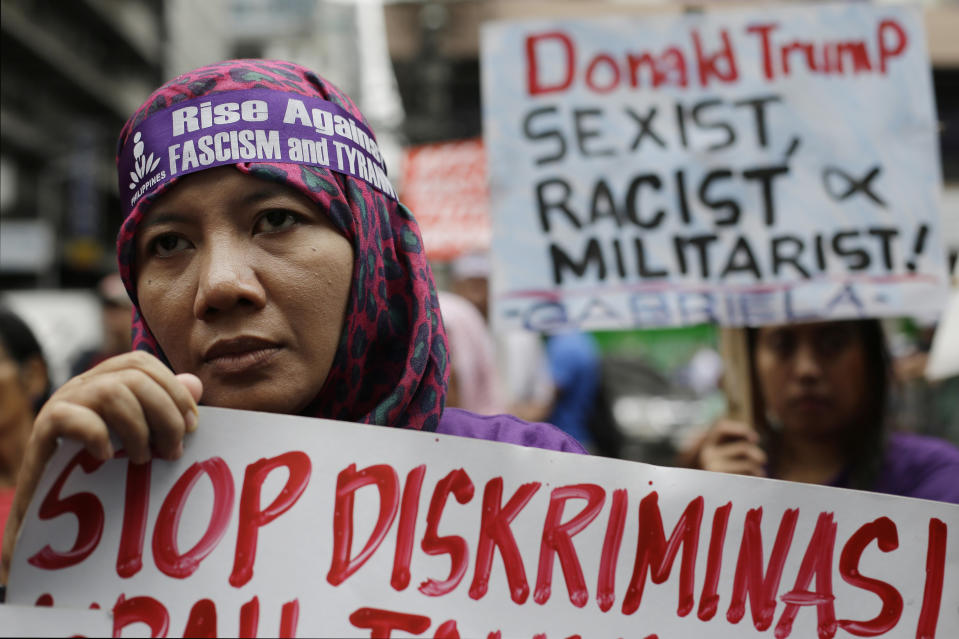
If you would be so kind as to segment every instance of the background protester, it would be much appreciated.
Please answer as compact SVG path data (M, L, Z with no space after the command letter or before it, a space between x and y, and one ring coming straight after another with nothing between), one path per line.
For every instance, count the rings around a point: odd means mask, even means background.
M440 308L450 347L450 375L446 407L457 407L481 414L496 414L506 412L499 385L499 381L492 338L482 316L474 305L461 296L441 290L438 294Z
M100 280L97 289L97 293L101 309L102 339L98 347L83 352L75 360L71 368L71 375L78 375L112 356L129 351L131 346L131 321L132 304L118 273L110 273Z
M493 331L493 336L500 382L508 413L529 421L545 421L550 416L555 398L555 388L550 372L550 366L543 339L538 333L524 330ZM469 252L453 260L450 270L451 290L474 304L488 324L490 263L488 252Z
M4 582L17 532L42 470L61 436L78 440L99 460L112 457L111 434L116 435L133 463L181 457L184 433L197 427L197 401L213 406L312 416L479 438L573 452L585 452L576 441L552 425L527 423L508 416L486 417L458 409L444 409L448 375L448 349L431 272L415 220L408 209L391 197L391 188L377 171L377 152L361 113L347 96L318 75L302 66L282 61L236 60L204 67L178 77L154 92L122 128L117 158L121 192L133 194L118 237L119 272L134 304L133 352L112 357L61 387L38 413L4 538L3 575ZM293 146L265 141L255 157L206 169L190 151L194 138L210 134L189 118L200 108L234 110L255 119L256 130L290 131L289 117L315 137L313 118L339 118L340 132L323 139L333 148L349 135L363 140L366 153L351 145L351 166L364 166L364 174L330 160L331 170L312 160L286 161L276 150ZM144 169L142 178L129 168L140 158L161 154L175 144L184 158L175 175ZM196 133L175 138L169 127L144 125L172 120ZM249 122L236 118L215 126L249 135ZM181 172L192 156L191 172Z
M746 424L728 420L718 421L688 452L692 466L707 470L769 477L959 503L959 450L943 440L896 431L888 418L892 378L891 362L880 321L870 319L771 326L747 330L757 423L755 430Z
M5 523L14 496L16 476L31 432L36 412L50 393L50 382L42 349L30 328L20 317L8 310L0 308L0 527Z
M559 427L589 448L593 447L593 437L589 429L591 418L595 409L600 382L601 372L599 349L595 339L588 333L577 331L568 331L549 336L545 342L551 374L556 390L554 403L547 421Z

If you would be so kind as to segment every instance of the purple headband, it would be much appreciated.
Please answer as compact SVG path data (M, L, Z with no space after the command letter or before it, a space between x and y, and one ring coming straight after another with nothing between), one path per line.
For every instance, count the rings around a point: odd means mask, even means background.
M119 190L125 218L140 200L174 178L214 167L242 162L264 162L302 164L322 167L362 180L396 202L397 196L387 176L386 167L374 138L368 128L339 106L324 99L268 89L244 89L206 95L174 104L149 116L134 129L118 157Z

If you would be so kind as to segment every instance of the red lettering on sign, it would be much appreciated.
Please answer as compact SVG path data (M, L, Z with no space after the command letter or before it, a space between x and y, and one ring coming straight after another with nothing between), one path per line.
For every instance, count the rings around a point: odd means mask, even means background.
M816 605L817 609L817 625L819 639L830 639L835 636L837 625L833 603L834 599L832 584L832 562L837 526L833 519L833 513L820 513L812 536L800 566L793 589L789 592L782 595L781 599L786 605L775 630L776 639L783 639L790 635L793 623L800 606ZM814 574L816 579L816 590L812 592L808 590Z
M672 84L685 88L688 84L688 75L685 57L682 51L676 46L667 47L657 58L647 51L641 54L627 53L626 60L630 75L630 87L637 88L643 85L640 79L640 72L643 66L648 67L651 80L647 85L656 88L668 82L672 78Z
M142 552L146 533L152 463L135 464L130 460L127 467L124 513L116 565L116 573L122 578L128 578L136 574L142 567Z
M172 487L160 509L155 526L152 545L154 560L158 569L168 576L182 579L190 576L198 568L199 564L216 546L225 533L231 517L235 491L232 475L225 461L217 456L201 462L196 462L189 467ZM177 545L177 535L181 516L187 500L202 472L210 478L213 488L214 502L208 527L201 539L186 553L180 554Z
M487 592L492 563L494 545L499 548L504 564L512 600L519 604L524 603L530 591L520 553L509 525L540 487L540 482L534 482L521 485L505 507L501 505L503 486L503 477L495 477L488 482L484 492L482 517L474 577L469 593L470 598L479 599Z
M895 523L887 517L881 517L871 522L863 525L849 538L840 554L839 565L840 576L850 585L875 593L882 600L882 608L876 617L867 621L839 620L838 625L851 634L858 636L872 636L884 634L890 630L899 622L903 609L903 598L897 589L888 583L861 575L859 568L860 557L866 548L874 538L880 551L889 552L898 548L899 542Z
M886 74L887 70L887 60L903 53L907 47L908 41L907 35L902 27L897 21L891 19L887 19L880 22L877 35L879 55L879 65L881 73ZM887 34L892 34L895 39L891 47L887 38Z
M42 593L36 600L34 606L39 607L50 607L54 605L54 599L50 593Z
M212 600L204 598L198 601L192 606L183 635L185 637L208 638L213 638L217 637L217 615L215 605Z
M536 587L533 600L543 605L550 598L554 559L554 555L558 555L565 577L570 600L577 608L585 606L589 597L581 565L571 538L590 524L598 515L605 501L605 491L601 486L594 484L576 484L557 488L552 492L543 530ZM567 522L560 524L567 500L574 498L587 500L584 508Z
M261 459L247 466L240 501L238 531L233 569L228 582L235 587L241 587L252 579L259 528L269 523L287 511L295 504L306 488L311 474L311 463L308 455L301 451L291 451L269 459ZM266 509L260 510L260 496L262 485L270 473L281 467L286 467L289 473L287 480L279 494Z
M592 59L586 70L585 79L587 86L592 90L599 94L607 93L617 88L620 82L620 71L617 63L610 54L602 53ZM608 69L609 79L605 84L600 84L596 77L601 64Z
M761 42L761 55L763 62L763 75L766 80L772 80L774 76L773 58L770 43L769 35L771 31L778 28L778 23L759 23L747 26L746 31L751 34L758 34Z
M732 506L731 501L717 509L714 514L709 545L705 578L697 615L700 620L707 621L713 618L717 610L719 598L717 593L722 561L722 553L726 535L729 516Z
M616 567L624 531L627 512L628 494L625 489L615 489L612 496L610 513L602 550L597 582L597 600L599 607L603 612L607 612L612 606L615 601L615 587Z
M102 504L96 496L88 492L80 492L61 499L60 494L69 476L75 467L80 466L85 473L91 473L101 466L103 461L97 459L84 450L80 450L66 465L57 478L44 498L38 512L39 520L49 520L67 513L72 513L77 517L78 525L77 536L71 549L65 552L56 551L50 545L46 545L38 552L26 560L32 565L41 569L54 570L76 565L88 557L95 549L101 538L104 524L104 513Z
M410 573L409 569L415 533L415 522L418 511L418 507L426 466L421 465L414 468L408 473L403 493L397 532L397 538L391 584L394 589L400 591L405 589L410 581Z
M390 639L392 630L400 630L414 634L420 634L429 628L431 621L429 617L373 608L360 608L351 614L349 618L354 627L371 630L371 639Z
M458 631L457 625L454 620L449 620L442 623L437 629L434 634L434 639L460 639L460 635Z
M256 637L258 632L259 612L259 602L258 597L254 596L250 601L242 605L240 610L239 627L239 637Z
M917 626L916 639L933 639L935 635L941 602L946 554L947 527L944 522L936 518L931 518L929 524L926 565L926 577L922 605Z
M279 638L291 638L296 637L296 632L298 624L299 610L299 605L298 598L284 604L281 609L281 616Z
M327 576L327 581L336 587L362 566L379 546L393 522L397 512L399 500L397 472L390 466L384 464L371 466L358 471L353 463L338 474L333 523L333 533L334 545L331 566ZM368 485L375 485L379 491L380 503L379 516L370 537L361 552L354 558L350 558L352 544L353 526L354 495L357 490Z
M723 45L718 51L710 55L705 52L698 31L694 29L691 34L697 59L700 85L705 87L710 83L710 78L714 77L721 82L728 83L738 80L738 71L732 46L728 31L724 29L719 30ZM724 70L719 67L720 61L724 63Z
M526 55L528 90L530 96L563 91L571 85L573 79L575 54L573 42L565 33L557 31L528 36L526 40ZM555 84L547 85L540 83L536 51L536 46L542 42L546 42L551 40L561 44L565 52L566 68L565 78Z
M698 548L699 531L704 509L704 499L700 495L690 502L680 517L667 543L660 510L658 504L658 493L654 491L641 500L639 507L637 550L632 577L623 602L622 611L625 615L634 613L640 605L648 571L652 582L659 584L667 580L680 544L683 548L680 570L679 599L677 614L681 617L687 615L695 603L693 594L696 556Z
M744 616L747 589L754 626L761 631L766 630L772 623L776 605L776 595L778 591L783 569L795 529L799 513L799 509L787 509L783 514L765 574L763 570L763 551L760 525L762 517L762 506L748 511L745 519L743 533L734 580L730 606L727 612L727 620L731 623L738 623Z
M472 499L475 491L474 486L465 470L455 469L437 483L432 496L427 517L427 528L420 546L428 555L449 554L451 563L449 576L442 582L430 578L419 586L419 591L430 596L440 596L453 590L461 581L468 567L468 546L466 540L457 535L438 537L438 526L449 494L453 494L459 504L466 504Z
M121 593L112 609L113 623L113 637L121 637L123 629L134 623L145 623L150 627L152 638L166 637L169 627L169 615L165 607L157 600L148 596L139 596L128 599Z

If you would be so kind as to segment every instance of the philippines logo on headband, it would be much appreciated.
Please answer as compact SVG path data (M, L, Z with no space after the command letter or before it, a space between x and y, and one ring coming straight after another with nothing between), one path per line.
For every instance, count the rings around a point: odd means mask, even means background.
M184 101L153 114L142 122L121 152L119 166L121 200L128 215L139 200L173 178L213 167L241 162L295 163L322 167L360 179L395 201L397 196L387 176L385 164L371 132L338 105L323 99L265 89L251 89L220 93Z

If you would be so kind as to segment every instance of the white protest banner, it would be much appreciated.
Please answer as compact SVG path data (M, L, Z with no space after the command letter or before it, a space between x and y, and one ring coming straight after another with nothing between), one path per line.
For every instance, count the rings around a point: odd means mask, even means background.
M406 152L401 200L414 212L422 234L424 247L430 260L449 261L472 251L487 251L490 245L491 225L489 217L485 153L481 139L470 139L411 147Z
M111 636L113 627L112 619L109 612L101 609L87 610L68 607L29 606L9 604L0 604L0 637L66 637L85 636L102 637Z
M7 601L87 607L94 603L113 612L116 633L149 627L153 635L549 638L652 639L844 636L955 637L959 631L959 505L552 452L457 437L254 412L201 408L199 430L188 437L184 459L134 466L122 458L100 464L71 444L62 446L43 477L22 529L13 561Z
M936 312L941 307L946 275L938 212L941 181L929 64L919 8L867 3L806 4L783 7L762 6L740 11L710 11L673 16L611 17L575 20L545 19L488 24L481 33L483 107L493 225L491 286L495 320L499 324L552 332L566 328L611 329L719 322L728 325L757 325L801 320Z

